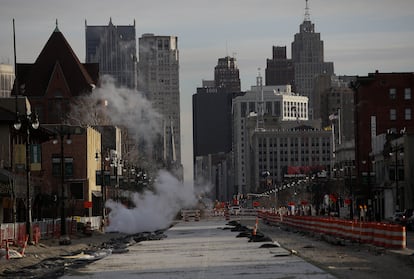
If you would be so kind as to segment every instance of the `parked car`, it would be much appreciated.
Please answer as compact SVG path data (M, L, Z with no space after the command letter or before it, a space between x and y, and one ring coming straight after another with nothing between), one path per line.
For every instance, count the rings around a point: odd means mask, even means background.
M402 225L407 225L408 220L413 216L413 209L406 209L403 213L402 219L401 222Z
M391 221L395 223L399 223L400 224L402 222L404 214L404 212L396 211L398 212L394 212L393 216L391 217Z
M412 215L412 216L407 219L406 218L406 223L405 225L407 230L414 231L414 215Z
M241 207L239 206L231 206L229 209L229 213L232 215L239 215L241 210Z

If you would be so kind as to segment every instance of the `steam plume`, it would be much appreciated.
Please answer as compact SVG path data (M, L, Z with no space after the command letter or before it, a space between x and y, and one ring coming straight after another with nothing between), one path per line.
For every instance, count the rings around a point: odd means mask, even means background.
M106 206L110 208L109 219L110 223L106 230L108 232L116 231L131 234L148 231L153 231L166 228L170 225L181 208L188 208L193 206L197 203L197 199L194 193L192 185L184 184L178 180L167 171L161 170L159 172L154 186L155 188L154 192L146 190L143 194L134 193L132 198L135 208L127 208L123 205L112 200L106 201Z

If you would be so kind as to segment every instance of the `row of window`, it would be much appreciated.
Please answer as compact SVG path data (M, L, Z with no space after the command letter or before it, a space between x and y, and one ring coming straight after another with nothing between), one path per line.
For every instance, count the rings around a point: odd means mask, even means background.
M397 97L397 89L395 88L390 88L389 91L389 97L391 100L395 100ZM411 100L411 88L405 88L404 91L404 100Z
M404 111L404 120L411 120L412 118L412 112L411 108L406 108ZM390 120L397 120L397 110L395 109L390 109Z

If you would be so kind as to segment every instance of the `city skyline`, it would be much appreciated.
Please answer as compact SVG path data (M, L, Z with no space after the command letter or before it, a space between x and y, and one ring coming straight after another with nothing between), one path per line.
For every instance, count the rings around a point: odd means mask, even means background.
M1 0L0 21L0 62L13 64L13 44L12 19L16 21L17 63L33 63L53 31L57 19L59 28L81 61L85 62L85 20L92 25L107 25L111 17L114 25L128 25L136 19L137 39L146 33L177 36L180 59L180 84L182 136L182 155L186 180L192 178L192 126L191 97L204 79L213 79L215 66L218 59L227 55L236 56L243 91L254 85L259 67L263 77L267 59L272 57L272 46L286 46L289 59L291 56L291 44L304 18L305 8L305 0L290 1L286 0L236 1L183 1L168 2L157 0L149 2L143 1L70 1L59 3L50 0L26 1ZM309 4L311 20L324 43L325 61L333 61L336 75L365 75L376 70L383 72L411 72L414 68L414 59L411 54L414 47L414 4L411 0L380 1L370 0L366 1L310 0Z

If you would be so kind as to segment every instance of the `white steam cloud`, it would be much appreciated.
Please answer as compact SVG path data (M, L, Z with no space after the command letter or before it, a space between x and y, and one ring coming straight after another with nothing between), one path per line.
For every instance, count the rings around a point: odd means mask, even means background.
M159 230L168 228L181 208L190 208L197 204L197 200L192 185L183 183L178 180L167 171L160 170L154 186L154 192L148 190L141 194L137 193L133 193L132 200L135 205L135 208L127 208L123 205L112 200L106 201L106 206L111 210L109 214L109 225L106 229L107 232L112 232L114 231L131 234L142 232Z
M162 116L153 108L149 100L145 98L141 92L136 91L125 88L119 88L114 85L113 79L109 76L104 76L102 79L102 86L94 90L94 95L99 99L105 99L108 103L107 112L106 114L114 125L123 126L127 127L131 136L135 137L137 143L143 140L147 143L153 142L156 136L162 132L161 122Z
M131 234L142 232L159 230L168 228L176 216L182 208L192 208L198 203L198 195L208 192L211 187L206 186L195 191L193 185L182 182L165 170L160 170L157 175L154 182L153 190L146 190L142 193L130 192L129 197L134 206L131 208L127 208L122 204L112 200L107 200L105 206L110 209L109 217L109 224L105 231L109 232L114 231ZM108 117L113 125L127 127L129 136L134 138L137 144L144 141L149 149L161 130L162 116L154 110L150 102L139 92L129 89L116 87L111 77L105 76L102 80L100 87L95 89L90 98L97 101L90 103L95 103L99 100L106 100L108 105L105 108L105 116Z

